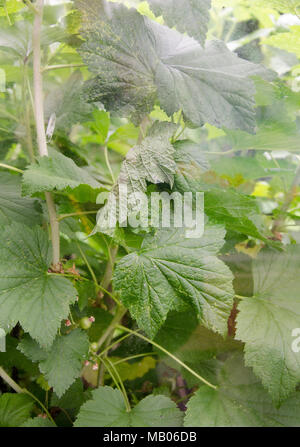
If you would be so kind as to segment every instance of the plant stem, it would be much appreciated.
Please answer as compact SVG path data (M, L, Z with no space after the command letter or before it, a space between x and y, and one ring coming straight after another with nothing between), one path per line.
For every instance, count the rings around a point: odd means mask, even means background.
M107 361L114 372L118 380L123 394L127 412L130 412L131 410L130 404L129 401L124 384L119 374L119 373L112 362L108 359L110 358L106 358L105 361Z
M38 398L33 394L29 391L25 389L23 389L23 392L31 397L39 404L46 414L53 424L56 425L56 424L48 410Z
M151 121L147 114L143 119L140 125L140 132L138 138L137 144L141 144L141 143L143 140L145 138L148 126L149 125Z
M115 183L115 179L110 163L108 155L108 149L106 145L104 148L104 152L106 164L111 176L113 183Z
M22 393L25 391L8 375L2 367L0 367L0 376L12 389L18 393Z
M116 246L109 249L109 259L107 263L105 272L101 282L101 286L105 289L107 289L111 281L112 277L113 270L116 256L118 251L118 246Z
M12 26L12 23L10 19L8 11L6 6L6 2L5 1L3 7L6 15L7 21L8 19L9 26Z
M31 163L34 163L35 159L31 133L30 116L30 107L28 103L27 104L26 92L28 88L29 79L28 74L28 69L27 62L25 62L23 68L23 76L22 93L22 97L24 105L24 118L26 133L26 143L29 156Z
M218 388L212 384L198 374L179 359L164 348L160 345L139 333L130 329L127 328L121 325L117 325L116 328L125 331L138 337L151 344L166 354L176 362L179 364L206 385L214 389Z
M83 211L81 212L76 212L67 214L63 214L58 217L58 221L60 221L66 218L79 216L84 215L96 214L99 212L97 211Z
M85 67L85 64L63 64L61 65L53 65L47 66L42 69L42 72L44 72L57 69L73 68L80 67Z
M76 244L84 261L85 262L92 277L93 281L97 287L98 285L98 284L96 276L92 268L78 242Z
M114 365L117 365L127 361L136 359L141 357L152 356L159 355L155 352L149 352L147 353L143 353L134 355L124 358L121 359L115 362L114 361Z
M110 345L104 348L99 354L97 352L97 354L100 358L107 352L111 349L117 344L118 344L131 336L133 334L128 333L127 334L123 336L117 340L115 341Z
M23 174L24 171L21 170L15 167L2 163L0 163L0 167L10 170Z
M44 0L37 0L36 5L37 9L35 8L35 16L33 30L33 61L34 83L34 95L35 117L38 147L40 156L48 156L48 151L45 131L44 120L43 89L43 83L41 71L41 28L42 24ZM51 193L47 192L45 194L48 210L51 230L52 250L53 250L52 257L52 262L54 266L59 265L60 255L60 244L59 225L56 214L55 204Z
M28 395L34 399L41 407L45 412L50 420L56 425L52 417L47 409L38 398L26 389L19 386L5 371L1 366L0 368L0 376L12 389L18 393L23 393Z
M30 0L24 0L24 2L28 7L31 11L38 15L39 13L40 15L40 12L34 5ZM37 5L39 2L40 1L37 1Z
M114 330L121 321L127 311L123 306L120 306L117 311L112 321L106 330L97 343L97 355L99 350L103 344Z

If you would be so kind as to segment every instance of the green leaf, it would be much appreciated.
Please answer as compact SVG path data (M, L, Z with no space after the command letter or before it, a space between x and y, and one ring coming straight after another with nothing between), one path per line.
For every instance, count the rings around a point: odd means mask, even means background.
M33 363L26 357L17 349L18 343L17 339L7 334L6 339L6 352L0 352L0 365L6 368L17 368L18 370L25 371L32 375L36 376L39 372L37 366Z
M74 410L77 412L83 403L87 400L91 398L90 391L84 391L82 381L80 377L73 383L63 395L60 399L57 394L53 393L51 399L51 407L58 407L69 410Z
M42 350L34 340L25 339L20 343L19 348L23 354L35 361L39 361L39 368L49 384L54 390L58 397L61 397L65 392L79 376L82 368L82 364L88 353L89 344L86 332L79 329L75 329L69 334L65 336L57 336L50 350Z
M29 419L20 426L23 427L55 427L54 423L50 420L48 418L36 417L35 418Z
M0 396L0 427L18 427L29 418L34 405L33 401L28 395L24 394L17 394L5 393Z
M205 192L205 213L215 222L224 224L228 230L233 230L243 234L257 238L267 242L266 235L265 236L266 231L261 216L261 212L259 208L258 203L255 198L245 194L239 193L234 190L230 190L212 189L212 190Z
M35 199L21 197L21 183L18 177L7 173L1 172L0 175L0 225L7 225L13 222L19 222L29 226L41 223L42 219L41 214L39 211L39 205Z
M261 212L258 203L254 197L238 192L232 189L228 189L224 190L206 183L197 170L195 178L191 169L191 164L187 164L182 166L179 163L175 179L174 189L182 193L191 191L195 193L204 191L204 206L205 214L214 222L224 224L227 230L232 230L262 240L267 243L272 243L267 237L272 235L266 230L261 216Z
M85 170L77 166L72 159L69 158L54 150L50 150L50 157L38 157L37 163L30 165L23 174L22 190L24 195L31 195L38 192L51 191L56 190L61 191L65 190L69 192L75 189L80 195L81 189L88 192L101 189L101 185Z
M245 132L239 130L237 131L226 131L229 138L230 145L237 151L243 150L244 151L250 150L269 151L283 151L287 150L291 152L299 152L299 133L296 122L294 122L289 118L288 122L273 121L269 122L266 120L261 124L257 131L256 135L250 135Z
M128 413L126 409L122 393L118 390L106 386L98 389L92 392L93 398L82 406L79 414L74 426L77 427L176 427L181 426L181 415L174 402L170 399L164 396L148 396L140 402Z
M120 293L120 297L125 306L130 310L132 316L137 320L138 324L149 336L154 337L160 327L166 319L168 312L181 306L185 303L193 308L199 320L210 329L225 334L232 305L233 294L231 273L224 263L217 258L218 252L223 245L225 232L223 227L206 224L203 238L195 239L185 238L185 232L181 229L158 231L156 235L145 239L141 250L125 256L117 265L114 277L114 287Z
M189 165L189 167L193 166L197 168L199 172L204 172L210 169L210 165L202 151L200 145L189 140L178 140L174 145L176 150L175 155L175 159L177 163L183 163Z
M131 116L135 122L140 122L146 113L150 113L157 97L163 110L169 115L182 109L184 117L195 125L201 126L206 122L219 127L225 126L230 129L240 128L253 133L255 127L254 106L255 87L250 77L254 75L270 76L265 69L238 57L229 51L224 43L219 41L209 41L204 49L193 39L161 25L141 15L134 9L128 9L122 5L103 1L99 2L78 0L77 4L81 10L83 20L82 35L85 40L79 51L95 78L87 82L87 95L91 101L101 101L107 109Z
M282 33L278 33L265 39L264 39L263 43L271 46L276 47L289 52L294 53L300 58L300 26L292 26L289 32ZM300 7L300 2L299 5Z
M0 16L6 16L6 14L15 14L21 10L24 9L25 5L24 3L20 2L17 0L1 0L0 5ZM5 5L5 9L4 7Z
M56 116L55 127L56 129L68 132L73 124L85 122L91 118L93 109L91 105L86 103L82 94L83 77L80 71L75 71L64 84L49 92L46 98L45 105L45 117L47 121L54 112Z
M45 347L51 346L61 321L68 316L70 303L75 302L76 291L66 278L55 276L51 276L48 272L51 262L51 247L46 233L39 227L30 228L20 224L14 223L8 227L4 228L0 242L0 324L3 328L12 327L19 321L25 331L29 332L32 337Z
M0 49L12 54L23 60L28 58L32 52L32 35L33 27L31 22L27 20L25 21L18 21L14 24L5 28L3 27L0 31ZM66 34L62 27L56 26L48 27L50 26L43 26L41 36L41 47L48 46L56 42L62 41L66 38Z
M275 403L280 403L290 395L300 381L300 358L299 353L293 352L292 345L294 339L292 335L293 330L299 327L300 315L299 289L300 285L299 276L300 258L298 246L288 246L285 253L265 251L260 254L253 268L254 282L254 297L242 300L238 307L239 311L237 319L237 329L236 338L246 343L245 348L245 359L247 366L251 366L271 395Z
M202 44L204 44L208 27L209 17L209 10L211 6L211 0L182 0L179 2L175 0L147 0L156 16L162 15L166 24L170 27L176 27L177 30L183 33L186 32L190 36L195 38Z
M300 427L300 392L294 394L278 410L273 405L271 399L262 386L256 377L252 374L251 370L244 367L241 355L234 355L227 360L219 372L218 383L218 388L214 390L205 386L201 386L194 396L189 401L184 424L187 427L289 427Z
M174 149L169 140L174 130L174 125L167 123L162 123L156 122L150 129L148 134L141 143L133 147L128 153L122 165L120 173L117 182L109 196L106 204L100 211L97 216L97 222L98 228L102 231L109 227L110 213L115 210L114 202L119 199L119 186L127 187L127 195L129 200L124 202L120 199L119 208L128 206L129 213L139 202L139 198L138 194L147 190L147 182L156 184L161 183L166 183L172 186L176 165L174 159Z

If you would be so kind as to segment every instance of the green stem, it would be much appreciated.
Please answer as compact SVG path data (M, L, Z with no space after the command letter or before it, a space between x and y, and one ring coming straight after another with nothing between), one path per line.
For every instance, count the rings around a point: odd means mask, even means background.
M106 164L111 176L113 183L115 183L115 179L110 163L108 155L108 149L106 145L104 148L104 152Z
M19 386L5 371L1 366L0 369L0 376L12 389L18 393L22 393L27 394L35 400L41 407L45 412L50 420L52 421L54 425L56 425L51 415L47 409L41 401L34 395L26 389Z
M35 117L38 147L40 156L48 156L48 152L44 121L43 86L43 81L41 71L41 31L43 15L44 0L36 0L36 7L33 6L29 0L25 0L34 8L35 16L34 21L32 42L33 52L34 91ZM46 192L45 194L48 211L51 230L52 250L52 262L54 266L58 265L60 260L60 244L59 223L57 219L55 204L51 192Z
M40 12L34 5L30 0L24 0L24 2L33 13L39 15L40 13Z
M96 213L99 211L83 211L81 212L77 212L66 214L62 214L58 217L58 221L60 221L66 218L79 216L84 215L98 214Z
M108 359L110 358L106 358L105 361L105 362L107 361L113 370L119 382L120 386L122 390L122 394L123 394L127 412L129 412L131 411L131 407L129 401L124 384L119 374L119 373L112 362Z
M42 72L44 72L57 69L73 68L80 67L85 67L85 64L63 64L61 65L53 65L47 66L42 69Z
M115 346L115 345L120 343L131 336L133 334L126 334L115 341L110 345L106 347L98 354L97 352L98 357L100 357L100 358L107 352Z
M33 394L27 390L25 389L23 389L23 392L31 397L39 404L46 414L53 424L56 425L55 421L54 420L48 410L40 400Z
M130 329L127 328L121 325L117 325L116 328L127 332L138 337L151 344L166 354L185 369L188 371L202 382L213 389L217 389L217 387L212 384L198 374L183 362L167 350L160 345L139 333Z
M22 393L25 391L8 375L2 367L0 367L0 376L12 389L18 393Z
M249 297L239 295L235 295L236 298L240 300L243 300L249 298Z
M158 355L158 353L154 352L151 352L147 353L143 353L134 355L124 358L121 359L115 362L114 361L114 365L121 364L121 363L136 359L141 357L152 356Z
M110 283L111 283L114 265L118 250L118 246L110 248L108 254L109 254L109 258L107 263L105 272L101 282L101 286L105 289L107 289Z
M25 61L23 68L23 74L22 95L24 107L24 120L26 132L26 143L29 156L31 163L34 163L35 159L32 138L30 120L30 107L28 103L27 104L26 92L28 88L29 77L28 76L28 67L26 62Z
M123 394L119 384L114 375L111 371L111 368L107 364L105 359L102 359L103 363L104 363L105 367L110 375L118 390Z
M102 286L98 284L97 287L98 289L112 298L118 306L122 306L121 302L111 293L106 289L102 287Z
M97 287L98 285L98 284L96 276L89 262L80 246L77 241L77 246L83 259L86 264L94 282Z
M6 1L5 1L3 6L5 13L7 19L10 26L12 26L12 23L10 19L8 11L6 5Z
M112 333L113 333L116 327L121 321L127 311L123 306L120 306L117 311L112 321L106 330L97 343L97 355L100 348L110 335Z
M0 163L0 167L10 170L23 174L24 171L21 170L15 167L2 163Z

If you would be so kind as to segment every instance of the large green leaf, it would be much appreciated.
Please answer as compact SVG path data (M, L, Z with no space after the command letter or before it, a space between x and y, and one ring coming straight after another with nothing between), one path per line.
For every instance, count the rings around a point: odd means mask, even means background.
M102 101L108 110L117 111L131 115L138 123L146 113L151 111L157 96L162 108L170 115L181 109L186 119L199 126L206 122L219 127L224 126L231 129L241 128L246 131L253 132L255 124L254 109L254 82L249 78L253 75L267 75L266 69L239 58L228 50L224 43L217 41L209 41L204 49L193 39L161 25L141 15L134 9L128 9L122 5L114 3L78 0L77 4L81 10L83 21L82 34L85 41L79 50L90 71L96 75L87 85L87 93L91 101Z
M2 231L0 243L0 326L5 328L12 327L19 321L25 330L42 345L49 347L52 343L62 320L68 317L69 310L69 304L75 301L76 291L70 282L65 278L51 275L48 271L51 263L51 247L46 233L39 227L30 228L20 224L14 223Z
M204 386L203 385L189 401L184 426L189 427L288 427L300 426L300 392L294 394L284 403L280 409L273 406L271 399L258 380L252 373L250 369L244 367L242 357L235 354L225 362L218 375L218 386L216 390Z
M299 297L300 281L299 277L300 259L299 246L291 246L286 248L286 253L279 253L267 251L261 253L253 267L254 283L254 297L245 299L238 305L239 313L237 319L237 338L245 343L245 360L247 365L252 367L254 371L261 379L263 384L267 389L276 403L280 403L290 395L300 381L300 358L299 353L293 352L292 346L293 338L292 334L294 329L300 327L300 304Z
M211 0L182 0L179 2L175 0L147 0L156 16L162 15L166 24L170 27L176 27L179 31L183 33L185 32L199 41L203 44L205 41L208 25L209 17L209 10L211 6Z
M137 404L130 412L127 412L122 394L119 390L115 390L106 386L98 389L92 392L93 398L82 406L80 412L74 425L76 427L176 427L181 426L182 417L174 402L170 399L164 396L148 396Z
M167 123L160 123L156 122L151 128L147 136L143 141L132 148L128 153L122 165L120 173L117 182L109 196L106 204L99 212L97 218L98 227L102 231L109 226L109 221L111 217L111 212L115 210L115 200L118 200L119 210L123 207L128 208L128 215L139 203L139 193L144 193L147 189L147 182L156 184L161 183L166 183L172 186L176 165L174 159L174 149L169 140L174 130L174 125ZM119 190L120 186L127 188L127 197L124 201L120 199Z
M28 395L24 394L20 394L4 393L0 398L0 427L18 427L29 418L34 405L33 401Z
M0 225L6 225L16 221L30 226L41 223L42 219L39 210L39 205L35 199L21 197L21 183L18 177L7 173L1 172L0 175Z
M91 190L99 190L102 186L85 170L77 166L72 159L69 158L54 150L51 150L49 157L39 157L36 163L29 166L23 174L23 179L22 190L25 195L30 195L39 192L57 190L61 191L64 190L69 191L78 188L78 192L80 193L80 187L85 188L88 193Z
M40 370L44 375L48 383L54 390L58 397L61 397L65 392L79 376L82 368L82 364L88 353L89 343L86 332L79 329L75 329L69 334L65 336L57 336L50 350L42 350L34 340L28 338L23 340L19 345L19 348L23 354L27 356L34 362L38 361Z
M232 276L227 266L216 257L223 244L225 232L223 227L206 224L204 236L197 239L189 239L185 237L185 230L179 229L159 230L156 235L145 239L141 250L125 256L117 265L114 277L114 287L120 293L120 297L125 306L129 308L132 315L137 321L140 327L153 337L165 320L170 309L179 307L184 304L192 307L200 321L209 328L222 334L227 331L227 320L230 314L233 299Z

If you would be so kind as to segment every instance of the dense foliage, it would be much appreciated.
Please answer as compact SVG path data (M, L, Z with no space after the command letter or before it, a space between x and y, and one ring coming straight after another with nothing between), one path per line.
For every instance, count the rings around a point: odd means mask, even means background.
M6 351L0 353L0 426L128 426L300 426L300 198L299 194L300 166L300 0L119 0L36 1L0 0L0 328L6 332ZM108 222L123 185L132 196L128 212L133 214L141 192L150 200L151 193L204 193L205 231L201 238L188 238L185 228L154 226L149 214L146 225L124 225L120 209L113 228Z

